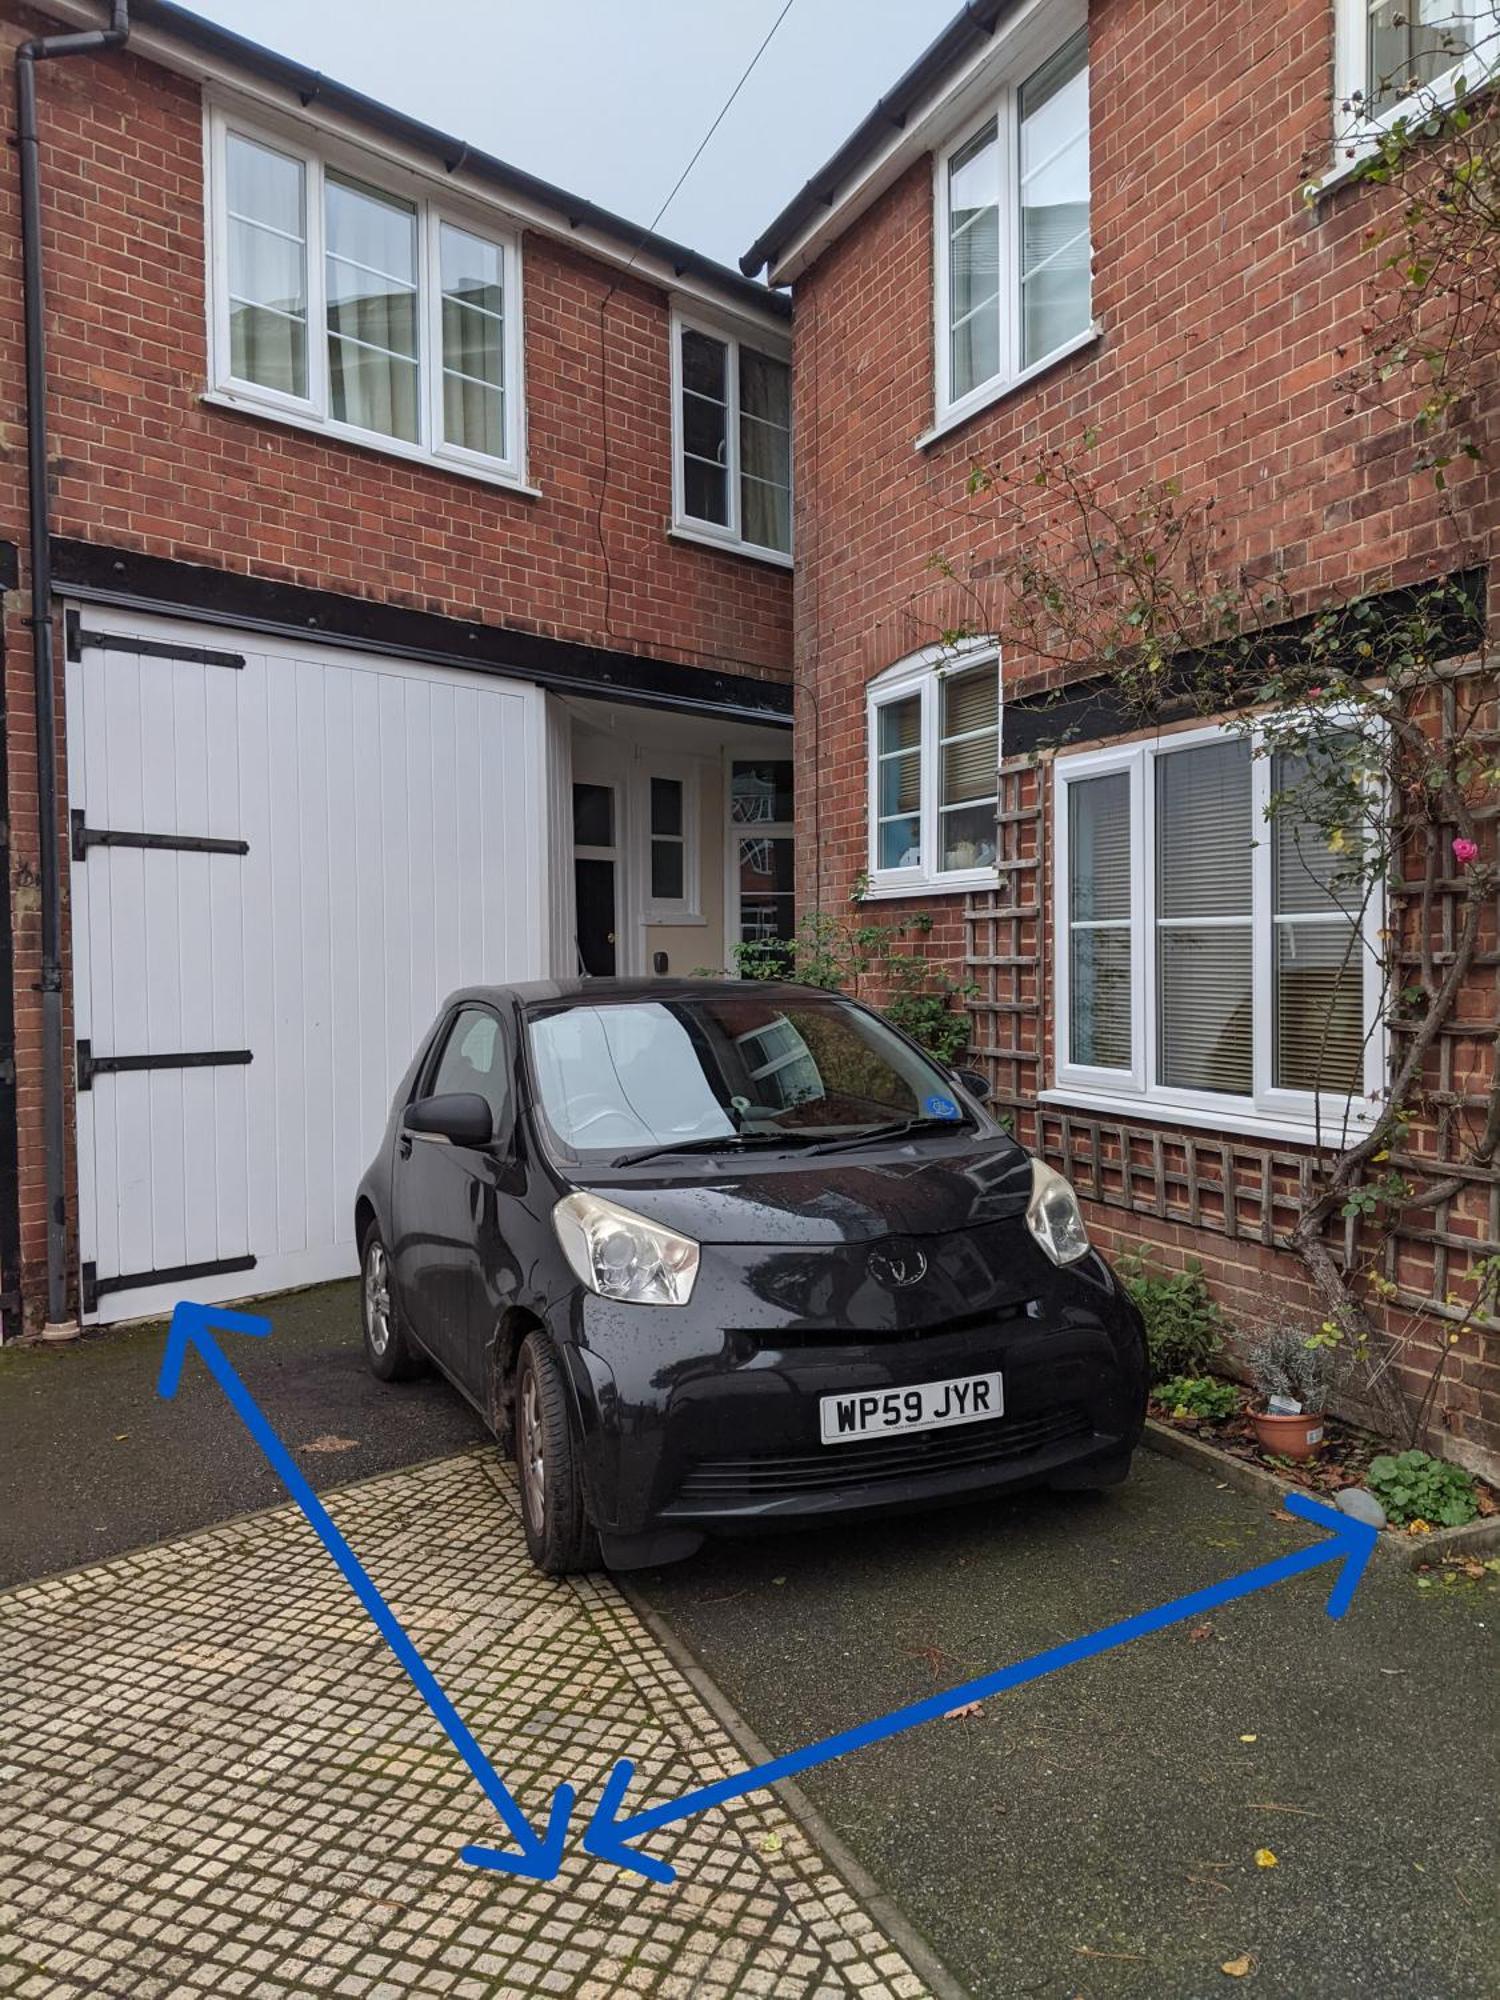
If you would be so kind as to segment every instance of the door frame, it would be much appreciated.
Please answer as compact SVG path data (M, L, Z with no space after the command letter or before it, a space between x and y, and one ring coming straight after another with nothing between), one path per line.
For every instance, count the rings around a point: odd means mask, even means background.
M616 975L633 976L644 971L643 938L644 912L640 902L640 888L630 864L635 847L639 806L631 779L633 745L610 740L575 724L569 785L592 784L609 788L613 795L611 846L569 844L569 871L578 858L610 861L614 866ZM577 972L577 921L575 905L571 972ZM569 832L572 826L570 788L569 801Z

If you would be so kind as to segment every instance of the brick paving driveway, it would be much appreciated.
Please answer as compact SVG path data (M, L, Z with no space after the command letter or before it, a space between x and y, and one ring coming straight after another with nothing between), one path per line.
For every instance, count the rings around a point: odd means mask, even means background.
M609 2000L617 1996L842 1996L902 2000L929 1990L775 1798L747 1800L652 1842L680 1871L673 1888L647 1887L573 1851L554 1883L512 1882L459 1864L460 1846L496 1835L485 1800L300 1515L287 1506L0 1596L0 1992L19 1996L334 1995L376 2000L550 1995ZM742 1767L744 1757L621 1596L605 1581L547 1582L530 1569L508 1476L488 1449L348 1486L328 1498L331 1512L535 1824L558 1779L574 1779L588 1802L617 1754L634 1755L640 1803Z

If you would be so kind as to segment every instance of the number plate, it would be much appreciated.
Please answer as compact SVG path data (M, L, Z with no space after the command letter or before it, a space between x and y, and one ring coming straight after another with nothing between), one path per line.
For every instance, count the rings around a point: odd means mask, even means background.
M1002 1376L997 1372L890 1389L826 1396L820 1399L821 1438L826 1445L885 1435L925 1430L994 1419L1003 1414Z

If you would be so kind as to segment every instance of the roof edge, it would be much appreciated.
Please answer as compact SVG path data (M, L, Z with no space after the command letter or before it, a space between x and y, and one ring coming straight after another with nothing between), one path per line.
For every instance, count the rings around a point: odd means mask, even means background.
M692 276L738 304L780 318L790 317L791 300L752 277L646 228L385 104L169 0L132 0L132 24L152 30L205 56L220 59L270 84L293 92L307 109L318 103L374 130L435 156L450 175L460 168L500 190L555 212L571 230L588 229L634 254L648 253L681 277Z
M791 199L739 260L740 271L752 282L763 268L774 266L785 243L823 211L834 207L843 184L893 132L903 130L908 116L924 96L981 43L992 37L1002 17L1016 6L1019 0L965 0L964 7L881 98L840 147Z

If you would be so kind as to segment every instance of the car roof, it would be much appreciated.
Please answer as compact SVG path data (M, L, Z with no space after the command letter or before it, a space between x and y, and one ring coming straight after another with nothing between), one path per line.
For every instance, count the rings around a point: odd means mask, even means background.
M819 988L792 982L730 980L722 977L678 978L653 974L631 977L579 977L468 987L449 996L444 1009L465 1001L511 1006L522 1010L574 1003L596 1006L645 1001L666 1002L718 997L734 992L770 1001L817 998L846 998Z

